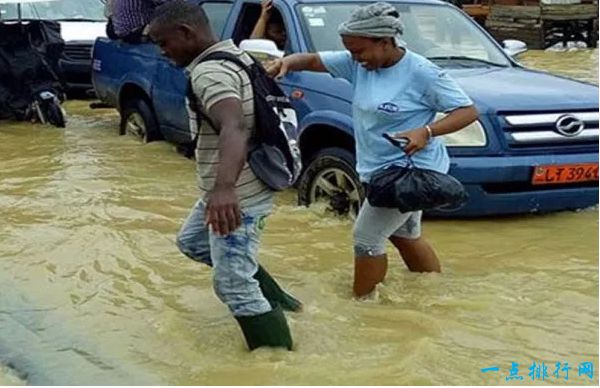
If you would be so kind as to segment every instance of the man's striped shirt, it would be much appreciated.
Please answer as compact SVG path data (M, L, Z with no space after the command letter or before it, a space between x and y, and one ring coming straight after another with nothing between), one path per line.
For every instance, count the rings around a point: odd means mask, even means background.
M228 98L235 98L240 100L242 104L244 128L249 131L253 131L255 126L254 103L252 86L248 74L236 64L227 60L211 60L200 63L209 53L225 51L236 55L246 64L251 65L253 62L250 56L241 50L230 40L225 40L210 47L193 61L187 68L193 91L202 110L206 114L218 102ZM194 137L199 133L195 154L196 158L199 182L199 187L203 195L211 191L215 183L219 162L218 142L219 136L205 120L198 125L196 114L188 108L190 120L190 128ZM236 191L241 207L250 206L272 198L273 192L257 178L246 162L236 184Z

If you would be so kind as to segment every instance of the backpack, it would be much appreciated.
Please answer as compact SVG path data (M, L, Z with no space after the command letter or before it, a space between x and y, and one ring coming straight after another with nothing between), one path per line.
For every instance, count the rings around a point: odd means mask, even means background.
M280 191L290 187L296 182L302 169L300 150L298 144L297 116L289 100L278 85L265 71L261 64L252 57L254 63L249 66L244 63L235 55L227 52L215 52L205 57L202 62L212 60L225 60L233 62L244 70L251 80L254 98L255 130L250 136L247 159L249 165L256 177L274 191ZM201 119L206 121L215 131L219 131L207 115L201 111L189 79L186 94L192 111L196 113L199 127ZM199 130L193 142L195 147L199 134Z

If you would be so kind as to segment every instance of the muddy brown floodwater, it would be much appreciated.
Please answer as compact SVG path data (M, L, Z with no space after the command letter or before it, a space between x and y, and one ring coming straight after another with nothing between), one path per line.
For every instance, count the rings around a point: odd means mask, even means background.
M174 245L175 234L196 198L194 164L175 153L172 146L163 142L142 145L130 137L116 135L117 116L112 111L89 111L87 102L76 101L66 104L71 119L66 129L1 122L0 134L0 384L100 384L192 384L196 385L239 384L398 384L598 384L598 208L574 212L472 220L426 220L423 230L442 258L444 274L420 275L409 273L392 250L389 277L369 302L351 300L351 221L328 215L318 206L309 209L296 207L292 191L281 195L267 225L260 256L263 263L306 304L304 313L288 315L297 346L294 353L269 349L248 353L237 325L213 294L209 270L182 257ZM568 53L528 52L520 60L530 66L588 81L598 83L598 50L582 50ZM527 374L533 362L546 363L549 377L533 382ZM557 362L570 365L569 381L553 376ZM593 379L579 375L579 365L594 363ZM523 380L507 380L512 363L518 363ZM480 369L497 366L501 370L483 373Z

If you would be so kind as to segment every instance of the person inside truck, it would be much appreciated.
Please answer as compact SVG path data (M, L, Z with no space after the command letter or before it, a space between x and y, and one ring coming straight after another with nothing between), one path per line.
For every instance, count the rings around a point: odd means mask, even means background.
M447 173L449 169L449 157L443 142L439 137L459 130L476 120L478 113L472 102L448 74L430 61L404 47L400 38L403 28L398 11L389 3L378 2L355 9L349 20L340 25L339 30L346 51L334 51L306 54L295 54L270 62L266 67L270 75L280 78L289 72L298 71L328 72L334 76L348 80L353 85L353 122L356 145L357 171L362 182L367 183L376 171L392 165L407 166L409 156L416 167ZM367 297L385 277L387 271L386 240L390 239L411 272L441 272L440 262L433 249L421 235L421 211L403 213L392 208L373 207L365 200L354 225L354 279L353 290L356 297ZM406 139L407 145L401 150L387 141L383 134ZM448 116L434 122L436 112L445 112Z
M274 9L273 0L263 0L261 4L261 12L258 20L250 36L251 39L267 39L273 41L276 45L278 49L284 51L287 40L287 35L283 19L278 10Z

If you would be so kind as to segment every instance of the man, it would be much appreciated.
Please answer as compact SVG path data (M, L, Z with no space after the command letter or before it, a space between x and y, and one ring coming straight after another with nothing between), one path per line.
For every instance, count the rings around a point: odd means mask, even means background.
M261 13L257 22L250 36L251 39L267 39L273 41L276 45L278 49L284 51L287 40L287 36L282 16L276 9L274 11L273 0L263 0L261 4Z
M112 39L120 39L126 42L134 44L143 42L144 30L151 19L154 9L158 6L170 0L107 0L105 9L105 13L108 17L107 32L107 36Z
M258 265L256 257L265 217L269 214L272 206L273 192L256 177L246 162L248 138L255 126L253 93L251 81L247 73L233 62L224 60L202 60L213 52L229 52L247 64L251 64L253 60L230 40L219 42L211 29L206 15L200 7L181 0L175 0L158 8L149 30L151 38L160 46L162 53L180 67L185 67L190 79L190 90L198 104L189 110L190 126L197 139L196 156L201 196L191 212L178 235L177 242L181 251L192 259L212 266L215 293L229 308L241 327L250 350L263 346L284 347L291 350L292 338L282 309L298 311L302 308L300 302L284 292L262 267ZM196 110L208 117L214 128L205 120L198 124Z

